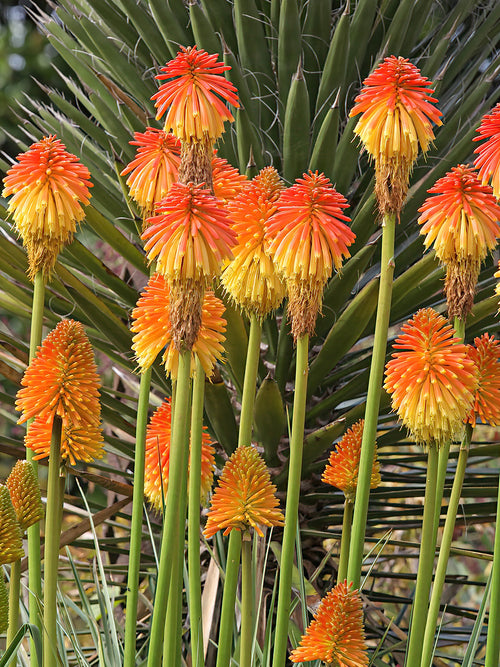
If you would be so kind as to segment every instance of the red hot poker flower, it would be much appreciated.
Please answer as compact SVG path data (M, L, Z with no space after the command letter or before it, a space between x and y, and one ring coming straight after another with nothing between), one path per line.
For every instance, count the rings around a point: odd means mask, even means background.
M475 166L479 169L479 177L484 184L491 180L491 185L496 199L500 198L500 103L498 103L492 111L484 116L478 129L479 136L475 137L472 141L485 141L473 151L479 155L474 162Z
M500 342L486 333L474 339L474 345L468 345L469 357L473 360L478 370L478 386L476 390L473 409L468 417L468 422L475 426L476 418L479 417L483 423L488 423L493 426L500 425Z

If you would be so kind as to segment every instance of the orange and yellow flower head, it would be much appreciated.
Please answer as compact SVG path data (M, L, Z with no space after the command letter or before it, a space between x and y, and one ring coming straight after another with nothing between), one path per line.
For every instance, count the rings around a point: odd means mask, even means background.
M384 387L392 397L392 406L418 443L430 446L439 446L459 433L474 403L474 398L478 383L476 366L467 353L467 347L455 336L455 332L445 318L431 309L420 309L402 328L403 333L397 339L393 347L399 350L386 365L386 378Z
M0 566L17 561L24 556L21 528L17 519L8 488L4 485L0 483Z
M171 432L171 399L166 399L153 415L147 428L145 462L145 473L144 492L147 499L158 512L162 512L167 493L169 476L169 463ZM212 485L214 465L214 451L207 429L203 427L202 437L201 484L201 498L206 499Z
M247 177L241 173L235 168L224 158L218 157L215 150L212 160L213 182L213 191L216 198L226 205L237 197L241 192L248 182Z
M271 482L269 472L262 458L253 445L244 447L240 445L226 462L211 502L204 534L208 538L212 537L218 530L223 530L226 536L231 530L246 531L254 529L259 536L263 537L262 526L283 526L285 517L279 508L279 502L275 494L276 488Z
M61 455L73 464L77 460L89 461L102 456L102 435L100 425L99 379L91 346L81 323L71 320L62 320L46 337L26 371L22 380L23 388L17 392L16 409L22 412L19 424L31 419L36 419L29 427L26 439L26 446L34 449L38 458L49 455L52 426L55 415L62 419L62 432Z
M495 291L496 294L499 298L500 296L500 260L498 263L498 270L495 272L494 277L499 279L499 281L496 286ZM500 307L499 310L500 312Z
M292 651L290 658L293 663L321 660L331 667L366 667L369 663L363 623L362 602L358 591L350 588L345 581L339 583L323 598L315 615L296 649Z
M428 191L431 196L427 198L419 210L421 214L417 222L423 226L420 233L425 235L425 247L433 246L437 256L446 266L447 272L445 286L449 317L465 318L472 308L477 280L482 260L495 248L500 232L500 207L496 202L490 186L481 184L474 169L463 164L453 168Z
M474 405L468 417L468 422L475 426L477 417L481 422L496 426L500 425L500 341L486 333L474 339L474 344L468 346L469 357L474 361L478 371L478 384L475 394Z
M27 251L29 266L28 273L31 281L40 270L49 278L61 249L72 241L78 223L82 221L85 215L82 205L88 205L90 197L89 188L92 187L89 171L76 156L69 153L59 139L51 135L34 144L24 153L17 156L17 163L9 169L4 180L5 187L1 196L13 195L7 208L13 219L15 227Z
M32 464L26 460L18 460L11 471L6 483L19 524L23 532L29 527L38 522L44 515L44 507L41 499L41 495L37 477Z
M328 178L317 172L308 172L291 187L283 191L277 203L277 211L266 224L266 234L269 253L279 274L285 279L289 300L288 311L292 325L292 333L295 339L314 331L317 314L320 310L324 287L334 268L340 270L343 259L351 256L347 248L355 240L355 234L344 222L351 220L342 212L348 205L346 199L335 190Z
M472 141L483 141L474 152L478 154L474 162L475 166L479 169L479 177L484 184L490 182L496 199L500 198L500 103L498 103L492 111L484 116L478 129L479 136L475 137Z
M277 203L284 186L276 170L272 167L266 167L245 187L238 197L229 203L229 214L233 223L233 228L237 234L237 244L233 249L234 259L225 269L222 275L222 283L228 294L237 305L249 314L254 314L262 320L273 310L279 306L285 295L285 285L277 273L273 260L267 251L265 234L267 222L277 210Z
M172 345L172 330L170 320L170 289L166 280L161 274L153 274L132 313L132 323L131 330L134 334L132 347L142 372L150 367L160 352L165 349L162 359L167 372L175 379L177 375L179 356L178 350ZM224 348L226 321L223 317L225 309L224 304L210 290L204 293L202 308L201 326L196 340L193 345L191 359L191 374L195 370L195 353L199 358L205 372L210 378L215 362L222 359Z
M424 154L428 151L430 144L434 138L432 124L441 125L441 113L434 105L437 101L432 95L431 82L411 63L406 58L391 56L386 58L364 81L362 90L355 100L355 105L350 114L351 117L362 114L354 130L375 162L376 176L376 193L380 210L383 215L392 213L398 216L405 200L408 186L409 178L420 147Z
M331 485L343 491L347 502L354 503L358 479L362 437L364 425L363 419L355 423L345 434L330 455L329 460L322 477L322 481ZM377 488L381 482L380 469L376 449L372 468L370 488Z
M130 197L137 203L141 210L145 225L147 219L153 215L155 204L165 197L173 183L177 182L180 159L180 142L175 136L159 129L148 127L145 132L134 132L134 140L129 144L137 146L136 156L121 173L122 177L129 174L126 182L129 188Z

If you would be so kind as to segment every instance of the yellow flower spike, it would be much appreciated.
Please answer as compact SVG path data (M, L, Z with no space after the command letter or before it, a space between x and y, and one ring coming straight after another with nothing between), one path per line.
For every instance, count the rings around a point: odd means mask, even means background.
M403 334L397 338L394 347L399 350L386 365L386 378L384 387L392 397L392 407L396 410L403 423L419 443L430 446L439 446L459 433L472 407L478 383L476 366L467 353L467 347L455 336L455 332L445 318L431 309L420 309L414 317L402 327Z
M14 466L6 482L18 521L23 532L36 523L44 516L44 508L41 497L39 484L32 465L28 460L18 460Z
M228 209L237 237L237 244L233 249L234 258L225 269L222 275L222 284L233 301L248 314L253 314L262 319L279 306L285 295L285 286L275 268L272 258L267 252L267 242L265 237L266 225L277 209L277 203L284 186L276 170L272 167L266 167L255 177L229 205Z
M0 484L0 566L5 564L14 562L20 559L24 556L21 528L17 519L16 515L7 486Z
M90 175L88 169L80 163L77 157L69 153L59 139L51 135L34 144L24 153L17 156L18 162L8 171L4 181L5 187L1 196L14 195L10 201L8 210L14 221L15 227L27 251L29 264L28 273L31 281L41 269L45 276L49 278L61 249L72 241L77 225L84 217L84 211L81 204L88 205L90 196L89 189L92 185L89 180Z
M224 535L228 535L231 530L247 531L253 528L259 536L263 536L261 526L283 526L285 517L279 508L279 501L275 495L276 487L271 482L269 473L263 460L254 447L251 445L247 447L238 447L226 463L223 470L211 502L204 534L208 538L212 537L218 530L224 530Z
M291 652L290 659L293 663L306 662L319 659L332 667L366 667L369 663L363 623L362 602L358 591L350 589L345 581L336 585L321 601L319 608L296 649Z
M364 420L362 419L355 423L345 434L330 455L329 460L322 477L322 481L340 489L344 494L347 501L353 503L355 498L358 478ZM381 482L380 469L376 447L372 470L370 488L377 488Z
M147 428L145 463L145 474L144 493L151 505L160 513L163 509L163 503L167 493L169 473L171 427L171 399L166 399L153 415ZM214 459L214 449L206 427L203 427L202 438L201 467L201 499L206 499L211 488L215 464Z

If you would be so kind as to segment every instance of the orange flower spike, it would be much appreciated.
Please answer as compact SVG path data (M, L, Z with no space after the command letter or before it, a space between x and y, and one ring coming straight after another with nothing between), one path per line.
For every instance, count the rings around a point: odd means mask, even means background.
M62 421L61 444L61 457L62 461L68 461L69 465L75 465L77 461L91 462L104 456L102 430L100 426L100 411L94 421L85 421L74 423L66 417ZM25 439L25 446L34 452L34 461L50 456L50 447L53 424L53 415L48 417L42 416L36 417L29 427Z
M156 76L159 81L167 80L153 97L157 111L156 119L160 120L166 112L165 129L172 132L184 142L199 142L207 138L212 144L224 131L224 121L234 121L233 117L225 102L237 107L239 106L236 88L222 74L231 67L217 61L218 54L209 55L206 51L193 47L182 47L177 56L161 69L162 74Z
M21 527L18 522L8 489L5 485L0 484L0 566L9 563L15 562L24 556L22 541Z
M484 184L491 180L491 185L496 199L500 198L500 103L498 103L492 111L484 116L478 129L479 136L475 137L473 141L485 141L474 150L478 155L473 164L479 169L479 177Z
M81 323L71 320L62 320L48 335L38 349L37 354L26 370L22 380L23 388L17 392L16 409L22 412L19 424L39 415L48 418L56 415L69 420L76 425L98 424L100 417L99 390L99 380L91 346Z
M468 345L469 357L473 360L478 370L478 386L475 393L474 406L468 417L468 422L475 426L476 418L479 417L483 423L488 423L492 426L498 426L500 422L500 342L487 334L474 338L474 345Z
M496 284L495 293L499 298L500 296L500 281ZM500 279L500 260L498 263L498 270L495 272L494 277Z
M500 207L496 202L490 186L482 185L473 169L463 164L453 168L428 191L432 196L428 197L419 210L421 214L417 222L422 225L421 234L426 234L425 247L433 245L437 256L447 267L445 290L447 296L449 317L459 316L462 320L472 308L475 290L481 262L496 246L497 239L500 235Z
M430 144L434 138L432 124L441 125L441 113L434 105L437 101L432 95L431 82L411 63L405 58L389 56L364 80L362 90L355 100L355 105L350 114L351 117L362 114L354 131L360 138L370 156L374 159L376 171L376 192L382 214L391 213L399 214L405 198L410 174L420 148L424 154L428 151Z
M16 228L27 250L29 263L29 276L32 281L38 271L42 270L49 277L61 248L71 242L76 229L76 224L84 219L84 211L81 204L88 205L90 197L89 188L91 187L89 170L73 154L69 153L59 139L51 135L34 144L24 153L17 156L18 162L8 171L4 181L5 187L1 196L14 195L9 204L8 211L12 216Z
M239 172L236 168L232 167L226 159L217 156L215 151L212 159L213 179L213 187L215 197L226 204L236 198L244 188L248 182L247 177Z
M362 419L355 423L345 434L330 455L329 460L322 477L322 481L340 489L345 495L347 502L354 502L357 486L364 420ZM374 489L378 487L381 481L380 472L380 467L375 448L375 454L373 463L370 488Z
M294 663L320 660L333 667L366 667L369 663L363 623L362 602L358 591L349 589L346 581L339 583L323 598L315 615L296 649L291 652L290 659Z
M6 482L14 509L20 526L23 532L29 527L38 522L44 515L44 507L41 498L40 487L31 462L26 460L18 460L11 471Z
M278 271L286 281L289 300L288 310L292 323L292 332L295 339L313 331L321 302L324 287L334 268L340 270L343 258L351 256L347 248L355 240L355 233L342 221L350 221L341 211L348 206L346 199L335 189L323 174L309 172L282 193L278 201L276 212L266 225L266 236L268 240L268 250Z
M419 310L413 318L402 327L403 334L396 340L394 347L401 350L393 354L386 366L385 388L392 397L392 406L398 413L401 420L420 444L438 446L459 432L473 404L478 383L476 366L467 353L467 348L455 335L454 330L443 316L429 308Z
M233 248L234 260L227 266L222 275L222 282L227 292L236 304L249 314L253 314L262 319L279 306L285 295L285 287L276 270L272 259L266 251L265 225L277 209L277 203L284 186L276 170L272 167L266 167L246 186L236 199L229 203L229 211L234 230L238 236L237 245Z
M127 182L131 198L135 200L142 211L144 220L153 215L155 204L165 197L173 183L177 181L180 158L180 141L172 134L168 134L162 130L148 127L144 133L136 132L130 144L138 147L135 159L121 172L122 177L130 173Z
M171 399L166 399L153 415L147 429L145 463L145 486L144 490L146 498L157 511L161 512L168 487L171 428ZM206 498L211 487L213 478L213 471L215 466L214 451L207 429L203 426L202 441L201 482L201 498Z
M212 499L204 534L208 538L212 537L218 530L224 530L224 536L232 530L245 531L255 529L258 535L263 537L261 526L283 526L285 517L279 508L279 501L275 495L276 487L271 483L270 475L262 458L253 446L238 447L225 464Z

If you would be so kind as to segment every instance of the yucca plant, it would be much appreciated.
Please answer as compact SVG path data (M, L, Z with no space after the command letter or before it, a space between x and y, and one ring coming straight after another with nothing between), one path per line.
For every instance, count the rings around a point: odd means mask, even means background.
M310 337L296 569L292 574L292 617L286 630L295 646L308 621L306 594L325 593L336 581L344 496L319 483L332 444L364 415L379 286L381 235L374 196L373 169L354 136L355 118L348 117L363 80L384 56L408 57L433 84L444 119L425 158L415 163L406 202L395 230L394 277L389 325L389 348L402 323L424 306L445 312L444 271L432 252L425 252L416 218L429 188L456 165L472 161L475 132L482 116L498 102L500 6L495 0L447 2L396 0L337 2L333 0L199 0L59 0L52 16L33 9L35 21L74 73L61 79L61 90L46 89L51 105L21 99L17 107L20 151L44 136L56 134L90 171L94 187L85 222L74 242L62 251L47 289L44 314L47 331L68 316L83 323L103 369L102 408L107 458L70 472L93 491L88 497L101 552L102 574L117 587L117 609L125 598L139 381L131 347L129 318L150 273L140 239L142 213L130 197L122 171L134 157L133 135L149 126L160 129L151 99L158 87L154 77L182 46L195 45L222 58L241 101L232 125L217 145L218 155L252 178L262 167L273 166L288 186L308 170L322 172L348 200L355 240L341 273L333 275L325 289L321 314ZM376 431L382 483L370 496L361 583L365 597L365 626L374 665L403 663L419 548L418 536L425 485L425 456L397 425L384 392ZM447 606L436 649L435 664L459 664L471 634L476 638L478 659L484 654L485 630L474 625L487 579L498 476L494 464L499 448L492 431L479 427L462 492L470 542L451 550L456 571L476 572ZM284 307L263 321L253 432L280 492L287 486L289 435L285 415L293 409L295 352ZM236 447L247 348L252 330L247 319L226 296L226 363L218 364L205 388L205 423L218 444L218 468ZM0 306L7 321L30 322L32 287L26 275L27 260L11 229L4 200L0 209ZM145 661L161 519L147 510L144 515L137 632L137 664ZM474 306L466 324L466 341L497 328L493 260L487 259L481 270ZM18 380L27 359L27 344L5 323L2 328L2 373L11 380ZM222 603L221 585L211 601L203 600L206 664L215 664L218 619ZM218 563L224 573L228 544L222 537L203 551L203 581L215 583ZM270 664L273 622L255 622L254 664ZM271 577L282 557L276 548L261 586L263 608L271 620L277 597ZM158 360L152 365L150 402L155 408L173 389ZM84 526L63 532L64 542L75 549L94 548ZM0 444L0 450L14 457L24 456L21 438L14 429ZM14 383L2 395L4 417L14 424ZM67 658L67 664L97 664L86 649ZM452 448L445 479L445 495L451 487L457 454ZM81 503L71 484L66 490L67 509L76 512ZM80 591L90 572L73 556ZM75 615L90 611L75 598ZM89 606L101 603L94 590L89 593ZM9 159L0 159L1 169L9 169ZM230 649L237 660L237 642Z

